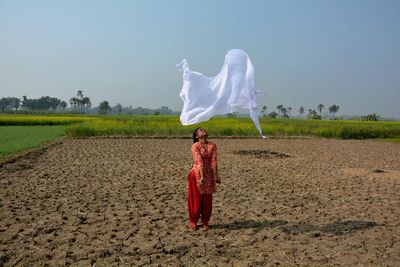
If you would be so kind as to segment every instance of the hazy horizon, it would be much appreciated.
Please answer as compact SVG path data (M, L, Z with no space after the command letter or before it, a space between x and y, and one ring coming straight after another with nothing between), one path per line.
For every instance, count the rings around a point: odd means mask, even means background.
M316 109L318 104L325 104L325 109L334 104L340 105L339 114L358 115L377 113L384 117L400 118L400 29L400 2L393 0L374 1L370 0L304 1L206 1L199 2L177 1L38 1L2 0L0 6L0 97L10 96L35 98L47 95L67 101L80 90L90 97L94 106L107 99L112 106L119 103L125 106L156 108L166 106L175 111L181 111L182 102L178 95L182 84L182 73L174 66L184 58L188 60L190 68L210 76L217 74L222 65L226 51L233 48L241 48L249 54L255 68L256 88L267 92L270 96L260 94L257 101L260 107L266 104L268 113L276 109L277 105L291 106L293 114L298 114L299 106Z

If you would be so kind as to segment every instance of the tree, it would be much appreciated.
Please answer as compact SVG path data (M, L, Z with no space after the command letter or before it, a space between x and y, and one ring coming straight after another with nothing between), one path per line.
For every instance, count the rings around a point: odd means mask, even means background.
M76 109L77 103L78 103L78 99L76 97L72 97L69 101L70 105L73 109Z
M305 109L304 108L302 105L299 109L299 112L301 115L304 114Z
M262 108L261 112L265 118L267 116L266 111L267 111L267 107L265 104Z
M369 114L365 116L361 116L360 120L361 119L363 121L376 121L380 120L380 115L379 115L375 113L371 113L373 114Z
M323 104L319 104L317 108L318 109L320 114L322 114L322 110L324 109L324 105Z
M60 99L48 96L42 96L41 98L37 99L29 99L25 96L23 96L22 106L19 98L10 98L13 99L13 107L15 110L19 109L21 106L23 110L40 111L47 111L51 109L55 110L60 107L61 101Z
M83 99L83 91L82 90L78 90L77 93L78 100L79 99Z
M104 101L100 103L98 111L99 114L108 114L108 113L110 110L111 109L108 101Z
M82 90L78 90L77 92L77 96L76 97L72 97L69 101L71 106L75 111L80 111L78 112L83 113L84 111L85 106L86 108L86 112L88 112L90 107L91 107L91 102L89 97L84 97L83 91Z
M269 119L270 118L275 119L278 115L279 114L274 111L268 114Z
M0 109L1 111L12 110L17 111L21 105L21 100L17 97L4 97L0 99Z
M281 111L283 107L283 105L279 105L277 106L278 112L279 117L281 112Z
M228 113L227 116L230 117L236 118L239 113L240 112L230 112L232 113Z
M160 112L161 115L167 115L171 113L170 108L169 110L168 106L162 106L159 112Z
M121 114L123 108L121 104L117 103L113 108L113 112L118 113L116 114ZM159 114L154 114L157 115Z
M19 108L21 103L21 100L18 98L16 97L11 97L10 100L10 104L11 108L13 108L16 112Z
M310 119L321 119L321 115L318 114L316 110L309 109L308 112L309 110L309 114L306 116Z
M284 107L281 108L282 117L285 118L289 118L288 114L288 110Z
M83 113L84 100L83 99L84 95L83 97L83 92L82 90L78 90L77 93L76 101L80 112Z
M60 106L62 109L64 113L65 111L65 110L67 107L67 102L63 101L61 101Z
M88 112L90 107L91 107L91 102L89 97L83 97L82 102L83 106L86 106L86 113Z
M9 109L10 103L10 102L9 98L4 97L0 99L0 109L1 111L5 111Z
M332 114L332 112L334 117L335 115L338 111L339 110L339 106L337 105L333 105L328 108L328 110L330 111L328 112Z

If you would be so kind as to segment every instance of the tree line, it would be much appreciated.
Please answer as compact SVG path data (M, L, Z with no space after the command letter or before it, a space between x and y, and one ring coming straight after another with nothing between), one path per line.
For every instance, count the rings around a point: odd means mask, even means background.
M118 103L115 106L111 106L107 100L101 102L99 106L93 107L90 97L84 95L83 90L78 90L76 96L71 97L69 100L69 106L67 102L57 98L48 96L43 96L39 98L29 98L24 95L21 99L17 97L4 97L0 98L0 112L31 113L62 113L85 114L117 114L152 115L159 115L180 114L180 112L173 111L166 106L159 108L152 109L139 106L135 108L131 106L125 107Z
M278 105L276 108L278 112L274 111L267 113L267 106L264 105L261 110L261 114L265 117L270 118L290 118L292 110L292 108L290 107L285 107L282 105ZM322 119L322 112L325 108L325 105L321 104L319 104L316 109L309 108L308 110L308 114L306 114L306 117L310 119ZM329 114L333 115L335 118L335 114L339 111L340 106L335 104L328 107ZM305 113L305 109L302 105L298 110L301 117ZM319 112L316 111L318 110Z
M48 96L43 96L37 99L24 96L21 99L17 97L6 97L0 98L0 112L42 113L50 113L54 112L84 114L98 114L102 115L109 114L150 115L179 115L180 111L173 111L166 106L154 109L141 107L125 107L118 103L114 107L106 100L102 101L99 105L93 108L90 97L84 95L83 90L77 90L76 96L69 98L69 107L67 102L57 98ZM292 107L286 107L279 104L273 112L267 113L268 106L264 105L261 110L261 115L266 118L290 118L292 115ZM298 110L299 116L304 116L309 119L323 119L322 113L325 108L325 104L319 104L315 109L309 108L306 114L306 110L302 105ZM359 117L360 120L376 121L381 119L380 115L375 113ZM339 109L339 105L333 104L327 108L327 109L333 120L335 116ZM234 112L226 115L229 117L234 117L238 116L238 112Z
M62 109L64 111L67 106L66 102L54 97L44 96L37 99L29 99L24 95L22 100L17 97L4 97L0 99L0 111L4 112L7 111L13 111L17 112L19 110L42 111Z

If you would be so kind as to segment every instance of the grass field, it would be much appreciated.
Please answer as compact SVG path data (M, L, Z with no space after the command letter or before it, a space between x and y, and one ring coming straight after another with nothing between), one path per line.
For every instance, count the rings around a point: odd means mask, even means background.
M65 135L64 126L6 126L0 128L0 158L18 152L22 151L26 149L36 147Z
M184 135L190 136L194 128L199 126L205 127L211 136L260 136L250 118L237 118L217 117L198 125L184 126L180 124L178 116L110 116L86 121L82 123L70 125L66 129L67 134L73 136L119 135L124 135L145 136L150 135L161 136ZM400 139L400 122L377 122L355 121L342 121L334 120L328 121L312 120L290 119L266 119L262 118L260 120L263 131L268 136L315 136L331 138L352 139L385 138Z
M179 116L173 115L169 116L161 115L135 115L95 116L73 115L7 115L0 115L0 157L12 153L36 146L66 134L73 137L86 136L121 135L142 136L185 136L190 137L194 128L201 126L208 130L210 137L227 136L235 136L242 137L251 136L258 137L259 135L250 118L242 117L235 118L221 117L216 117L200 124L188 126L182 126L179 120ZM364 139L373 138L394 141L400 141L400 122L383 122L323 120L287 119L270 119L260 118L262 129L267 136L314 136L330 138L351 139Z
M90 116L72 115L26 115L0 114L0 126L22 126L45 125L65 125L77 123L85 121L91 120L95 117Z

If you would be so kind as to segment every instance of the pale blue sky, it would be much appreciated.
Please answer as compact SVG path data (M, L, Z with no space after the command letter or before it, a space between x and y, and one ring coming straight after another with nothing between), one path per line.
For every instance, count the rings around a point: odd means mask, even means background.
M149 1L91 1L87 0L43 1L0 0L0 96L38 97L48 95L67 100L81 89L95 104L108 99L113 106L118 102L124 105L141 106L154 108L166 105L175 110L181 110L182 104L179 95L182 83L181 73L174 66L183 58L187 59L191 68L210 76L216 75L222 65L226 51L232 48L243 48L253 61L256 73L256 87L269 93L272 97L261 95L257 102L261 105L267 104L269 112L278 105L291 106L296 114L299 107L314 108L320 103L326 105L339 104L341 114L364 114L376 112L385 116L400 117L400 0L337 0L215 1Z

